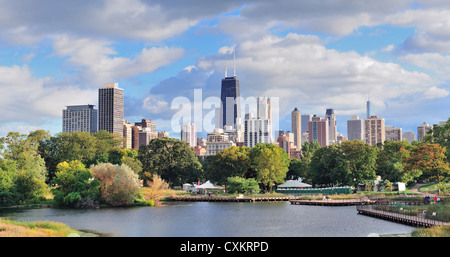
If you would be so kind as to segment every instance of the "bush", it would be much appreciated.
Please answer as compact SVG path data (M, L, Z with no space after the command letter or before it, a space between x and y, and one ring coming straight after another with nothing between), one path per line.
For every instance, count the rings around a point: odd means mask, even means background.
M108 163L103 163L91 167L90 170L101 183L100 190L100 194L107 204L114 206L127 206L132 205L137 197L139 196L140 188L138 176L133 170L126 165L115 165Z
M53 180L56 186L52 191L54 195L54 200L56 204L70 207L81 208L98 207L100 182L96 179L94 179L91 172L79 161L71 161L70 163L64 162L57 165L57 171Z
M227 179L228 183L227 188L228 193L247 193L251 194L255 191L259 191L260 189L258 184L254 178L247 179L239 177L231 177Z

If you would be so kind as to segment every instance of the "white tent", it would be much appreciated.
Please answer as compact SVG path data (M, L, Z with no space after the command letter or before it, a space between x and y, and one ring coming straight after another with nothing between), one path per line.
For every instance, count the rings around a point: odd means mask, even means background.
M207 181L203 184L199 186L197 186L197 190L201 193L205 193L209 190L218 190L223 188L221 186L217 186L213 185L209 180Z
M277 186L277 188L283 189L292 188L307 188L312 187L311 185L301 182L301 179L297 180L288 180L283 184Z

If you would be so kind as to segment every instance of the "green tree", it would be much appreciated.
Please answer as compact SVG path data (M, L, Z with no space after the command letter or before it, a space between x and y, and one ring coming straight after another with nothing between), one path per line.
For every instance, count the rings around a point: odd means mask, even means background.
M422 171L422 179L437 179L440 184L441 180L442 179L449 176L450 169L449 164L446 160L446 154L445 156L446 148L438 144L422 143L417 147L412 150L410 156L406 158L404 168L409 171L419 170Z
M206 175L209 180L213 183L222 185L227 183L227 178L237 176L242 178L254 176L252 170L250 166L250 159L249 155L251 148L243 146L241 147L231 146L218 153L213 157L206 170Z
M14 161L15 166L14 173L11 178L14 184L12 190L8 194L12 193L15 202L27 202L37 200L43 198L46 188L45 180L47 173L44 160L40 155L38 151L38 139L37 134L32 132L29 136L15 132L11 132L5 137L0 138L1 152L1 156L6 160Z
M446 160L449 161L450 159L450 117L445 123L443 126L433 126L433 128L427 132L423 140L423 142L428 143L435 143L439 144L446 149L445 153L446 157Z
M374 147L366 144L360 140L355 140L351 141L345 141L341 143L340 148L344 157L347 162L348 168L348 173L345 177L345 181L342 181L344 184L349 185L356 179L356 183L360 183L366 181L373 181L376 177L376 170L375 172L378 151L378 147Z
M10 160L6 159L0 159L0 206L4 206L15 203L14 190L14 185L17 174L16 164L15 161Z
M142 172L139 177L144 180L144 184L152 178L153 174L156 174L171 185L181 185L188 182L198 181L203 179L202 168L200 163L193 150L187 142L172 138L158 138L151 140L149 144L140 146L138 153L138 158L142 164Z
M232 194L236 193L240 193L251 194L259 191L259 187L258 183L255 179L251 178L247 179L240 177L229 177L227 180L227 192Z
M314 152L310 165L310 172L312 180L312 184L314 185L318 184L319 185L333 186L338 185L347 185L348 183L350 172L347 161L341 151L339 146L335 144L326 147L322 147Z
M408 183L412 181L416 178L420 176L421 172L417 172L417 170L408 170L404 169L403 165L403 161L409 156L411 151L415 147L407 141L400 141L396 142L392 141L385 141L381 150L378 155L376 168L377 174L381 176L384 180L395 181L399 182Z
M46 167L49 173L50 182L55 173L57 165L61 162L69 162L75 160L79 160L87 167L93 164L106 163L110 162L110 153L112 152L114 162L120 162L121 155L120 148L122 140L116 134L112 134L106 131L99 131L92 134L85 132L60 133L55 136L41 140L39 144L39 152L45 161ZM117 155L113 155L118 152L119 160L114 159Z
M252 169L256 172L256 180L263 185L265 189L271 191L272 193L273 183L283 183L287 173L289 165L289 157L286 152L281 148L272 144L259 143L253 147L250 153L250 161Z
M59 205L78 208L84 208L97 207L100 199L100 181L94 178L92 172L85 168L84 164L80 161L76 160L75 161L63 162L57 165L57 171L52 181L57 185L52 190L55 203Z

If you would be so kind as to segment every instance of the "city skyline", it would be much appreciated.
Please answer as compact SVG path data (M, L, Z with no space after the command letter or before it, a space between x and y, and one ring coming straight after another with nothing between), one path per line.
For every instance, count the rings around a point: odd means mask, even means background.
M153 4L138 0L127 1L111 0L86 3L67 1L60 3L52 1L7 1L1 6L5 14L0 25L0 47L2 54L0 61L0 109L0 137L11 131L25 133L38 129L48 130L53 134L61 132L61 111L67 106L97 104L98 89L108 82L117 82L124 91L124 120L135 121L152 118L162 131L168 131L172 137L180 133L171 133L170 121L175 111L169 107L173 98L180 96L192 98L194 89L203 89L203 98L220 95L220 82L224 76L226 54L233 53L233 73L239 78L240 94L243 98L263 96L279 98L280 129L291 129L291 112L296 106L302 114L324 116L327 109L334 109L338 133L347 135L346 123L354 115L364 118L366 114L366 105L370 95L371 114L385 119L386 125L417 133L417 127L425 122L431 125L448 120L450 105L448 70L450 66L450 3L443 1L381 1L359 5L351 1L316 1L312 3L295 1L269 2L258 1L202 2L169 4L163 1Z

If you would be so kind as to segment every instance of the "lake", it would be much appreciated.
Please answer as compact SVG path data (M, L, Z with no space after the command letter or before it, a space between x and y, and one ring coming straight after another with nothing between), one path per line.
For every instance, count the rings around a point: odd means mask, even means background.
M333 207L298 205L292 205L288 202L266 202L248 203L226 202L168 202L164 206L154 207L79 209L37 208L29 209L0 209L0 217L32 221L41 220L55 221L64 223L75 229L86 230L115 237L363 237L386 234L402 234L411 232L416 228L409 226L357 214L355 206Z

